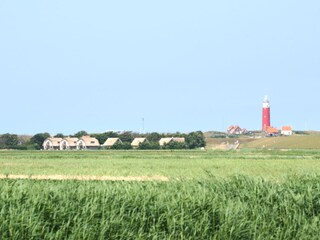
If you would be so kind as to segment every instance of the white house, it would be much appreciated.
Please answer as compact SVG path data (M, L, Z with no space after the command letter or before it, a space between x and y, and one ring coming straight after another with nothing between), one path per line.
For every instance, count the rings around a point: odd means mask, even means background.
M82 136L77 142L77 147L76 145L77 150L95 150L99 148L100 146L100 145L99 141L95 138L93 138L89 136Z
M77 138L67 137L63 139L60 143L60 150L73 150L77 149L77 143L79 139Z
M291 136L293 133L292 127L290 126L283 126L281 131L281 135L287 136Z
M42 145L44 150L60 150L60 147L61 141L64 139L60 138L48 138L44 141L43 145Z

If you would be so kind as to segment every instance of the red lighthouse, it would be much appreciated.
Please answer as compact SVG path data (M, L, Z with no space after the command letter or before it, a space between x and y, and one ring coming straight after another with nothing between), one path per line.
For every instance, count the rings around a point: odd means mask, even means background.
M262 131L267 131L268 127L270 127L270 106L268 98L268 96L265 96L263 103L262 116Z

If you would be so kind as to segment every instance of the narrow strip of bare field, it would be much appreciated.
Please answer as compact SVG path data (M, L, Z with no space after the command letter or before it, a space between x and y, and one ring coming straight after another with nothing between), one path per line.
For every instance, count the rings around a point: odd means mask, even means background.
M8 174L10 175L0 175L0 179L22 179L43 180L75 180L94 181L169 181L169 178L164 176L78 176L56 175L14 175Z

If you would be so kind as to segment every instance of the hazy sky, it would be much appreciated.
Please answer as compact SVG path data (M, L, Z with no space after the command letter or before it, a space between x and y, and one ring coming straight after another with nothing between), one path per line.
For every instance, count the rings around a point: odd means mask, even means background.
M145 117L145 131L173 132L177 131L186 132L197 130L225 130L230 125L237 124L248 129L260 129L262 101L265 95L269 95L271 104L271 124L276 127L290 124L296 129L320 129L320 103L319 98L320 82L320 1L297 0L269 1L244 0L208 1L148 1L22 1L0 0L0 58L1 108L0 133L32 134L42 132L71 134L81 130L92 132L103 132L110 129L139 131Z

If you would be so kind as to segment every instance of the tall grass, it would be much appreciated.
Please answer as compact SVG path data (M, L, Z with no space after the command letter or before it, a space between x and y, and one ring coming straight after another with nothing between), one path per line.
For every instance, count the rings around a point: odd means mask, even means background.
M7 180L0 180L0 239L317 239L320 235L320 177L293 177L282 183L269 182L261 179L240 176L223 181L212 179L204 181L144 182L99 182L65 181Z

